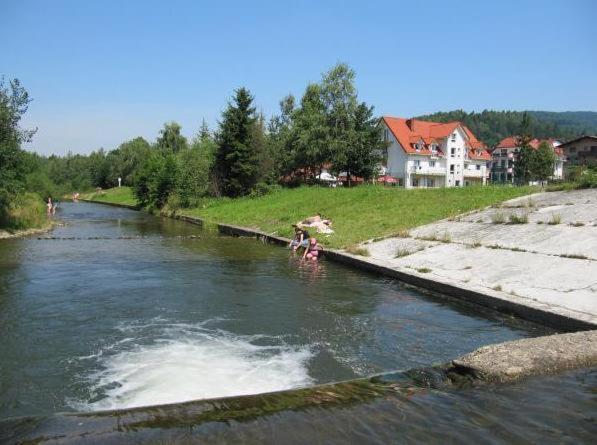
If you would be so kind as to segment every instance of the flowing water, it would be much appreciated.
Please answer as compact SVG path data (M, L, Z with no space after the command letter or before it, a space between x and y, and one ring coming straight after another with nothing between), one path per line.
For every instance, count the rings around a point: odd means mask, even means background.
M53 238L0 241L0 419L16 416L123 408L281 390L355 378L391 370L403 370L443 363L485 344L545 334L548 330L462 306L389 280L326 261L305 263L284 249L247 239L231 238L182 222L123 209L85 203L64 203L58 216L63 225L47 236Z

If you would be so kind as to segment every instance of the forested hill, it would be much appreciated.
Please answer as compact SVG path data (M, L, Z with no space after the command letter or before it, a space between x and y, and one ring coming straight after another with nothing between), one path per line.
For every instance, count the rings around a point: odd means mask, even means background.
M511 111L493 111L485 110L479 113L475 112L468 113L462 110L447 111L417 117L421 119L441 122L460 121L469 127L477 137L491 147L497 144L503 137L519 134L523 112ZM540 111L527 111L532 119L532 127L533 135L538 138L545 138L552 137L566 141L587 134L597 135L597 112L585 111L556 112Z

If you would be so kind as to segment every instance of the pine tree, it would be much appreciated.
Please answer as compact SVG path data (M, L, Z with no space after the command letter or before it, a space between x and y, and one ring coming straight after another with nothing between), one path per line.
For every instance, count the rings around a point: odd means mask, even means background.
M212 136L208 126L204 118L203 117L198 137L200 141L203 141L210 140Z
M259 171L259 159L257 149L253 143L254 131L256 120L255 109L252 105L253 98L248 90L243 87L235 91L233 102L228 105L227 109L223 112L217 139L217 149L215 161L215 169L220 191L225 196L236 197L249 194L257 182Z

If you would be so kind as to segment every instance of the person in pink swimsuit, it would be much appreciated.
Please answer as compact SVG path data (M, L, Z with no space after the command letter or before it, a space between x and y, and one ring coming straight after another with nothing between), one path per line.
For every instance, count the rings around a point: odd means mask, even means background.
M313 238L310 238L309 243L304 252L303 257L309 259L316 260L318 259L318 255L321 248L318 244L316 238L311 237Z

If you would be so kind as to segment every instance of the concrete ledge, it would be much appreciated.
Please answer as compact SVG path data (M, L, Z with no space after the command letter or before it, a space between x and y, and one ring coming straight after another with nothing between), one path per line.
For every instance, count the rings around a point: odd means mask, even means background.
M483 347L453 361L454 368L458 371L471 374L480 379L492 382L511 382L528 376L553 374L567 370L578 368L587 368L597 366L597 330L565 334L553 335L507 342Z
M280 237L268 234L259 230L247 228L239 226L224 224L218 224L218 229L220 233L225 234L231 236L236 236L251 237L256 238L264 242L269 242L274 244L283 245L288 245L291 240L283 237Z

